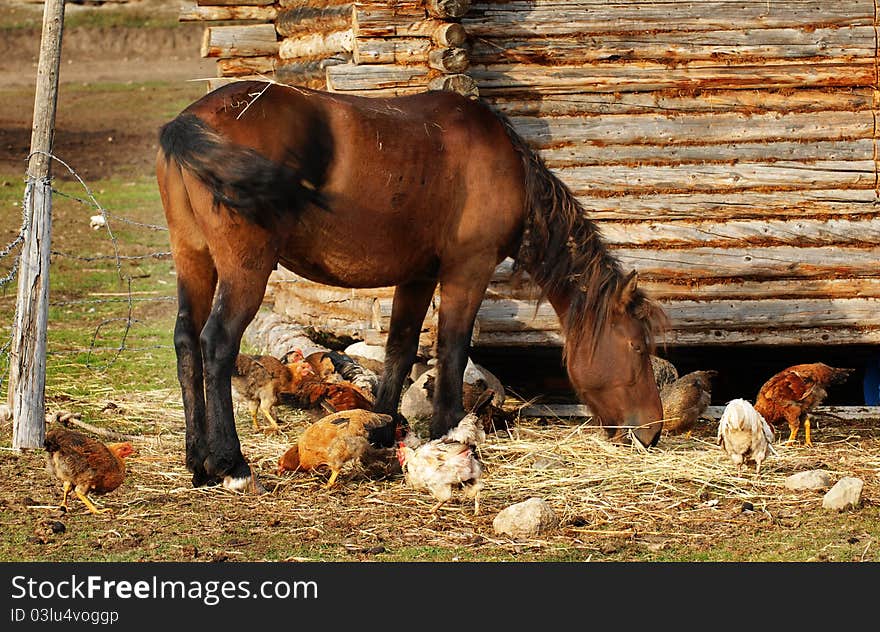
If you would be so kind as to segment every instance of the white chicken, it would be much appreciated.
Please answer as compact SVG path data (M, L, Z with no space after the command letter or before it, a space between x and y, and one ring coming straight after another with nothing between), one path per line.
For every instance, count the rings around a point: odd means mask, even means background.
M756 474L760 472L761 464L773 450L774 433L762 415L753 407L751 403L743 399L734 399L727 404L719 421L717 439L718 443L730 457L739 470L746 461L754 461L756 465Z
M468 414L457 425L442 437L420 445L418 438L410 432L399 442L398 457L403 470L406 483L415 489L428 489L437 502L430 510L433 514L452 497L453 489L461 488L466 498L474 498L474 515L479 514L479 493L483 486L482 480L483 466L475 451L476 446L485 440L485 434L480 421L475 414Z

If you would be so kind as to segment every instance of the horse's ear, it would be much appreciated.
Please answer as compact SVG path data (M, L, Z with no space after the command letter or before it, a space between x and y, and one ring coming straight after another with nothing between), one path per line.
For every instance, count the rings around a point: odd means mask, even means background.
M632 270L623 283L619 298L618 304L621 310L626 310L632 303L636 295L638 288L638 279L637 270Z

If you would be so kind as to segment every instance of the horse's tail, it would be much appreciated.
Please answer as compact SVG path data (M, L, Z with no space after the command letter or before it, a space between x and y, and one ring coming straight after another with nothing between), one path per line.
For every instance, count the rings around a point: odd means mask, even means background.
M253 223L265 227L271 226L280 215L298 211L305 203L312 202L323 206L315 186L299 174L297 169L286 164L274 162L253 149L230 143L198 116L190 113L183 113L162 127L159 134L159 144L166 159L175 161L184 169L194 175L209 188L217 205L221 204Z

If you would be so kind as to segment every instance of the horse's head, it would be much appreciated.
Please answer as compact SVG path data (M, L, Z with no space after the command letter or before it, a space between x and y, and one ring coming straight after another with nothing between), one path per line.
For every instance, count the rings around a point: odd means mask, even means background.
M656 445L662 426L662 406L651 366L650 355L654 328L663 323L665 317L657 305L647 299L637 285L637 277L634 271L622 282L605 303L602 317L592 319L593 330L573 337L566 347L566 364L570 380L580 399L586 403L610 436L625 438L629 428L644 446Z

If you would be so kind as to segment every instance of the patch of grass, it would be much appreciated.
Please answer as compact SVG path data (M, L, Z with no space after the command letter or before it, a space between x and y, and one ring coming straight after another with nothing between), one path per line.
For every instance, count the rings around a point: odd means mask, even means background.
M118 27L141 28L169 28L179 26L176 4L168 3L164 7L159 3L152 7L137 7L111 4L78 6L67 3L65 7L64 24L65 28L101 28ZM43 5L24 6L17 4L10 5L4 4L0 13L0 31L7 30L41 29L43 16Z
M90 226L89 217L100 212L89 203L79 183L54 181L52 249L47 369L47 398L51 401L56 395L86 397L97 389L102 392L108 388L127 390L166 388L176 383L172 333L176 307L174 267L169 255L148 256L169 251L167 231L158 229L165 225L155 181L147 177L133 179L111 178L90 183L95 197L108 214L108 226L116 240L115 246L106 227L95 232ZM15 307L14 286L0 300L0 322L11 323ZM19 204L24 187L0 187L0 204ZM4 234L15 234L20 217L13 213L3 216ZM147 257L142 259L122 260L117 269L116 250L123 257Z

